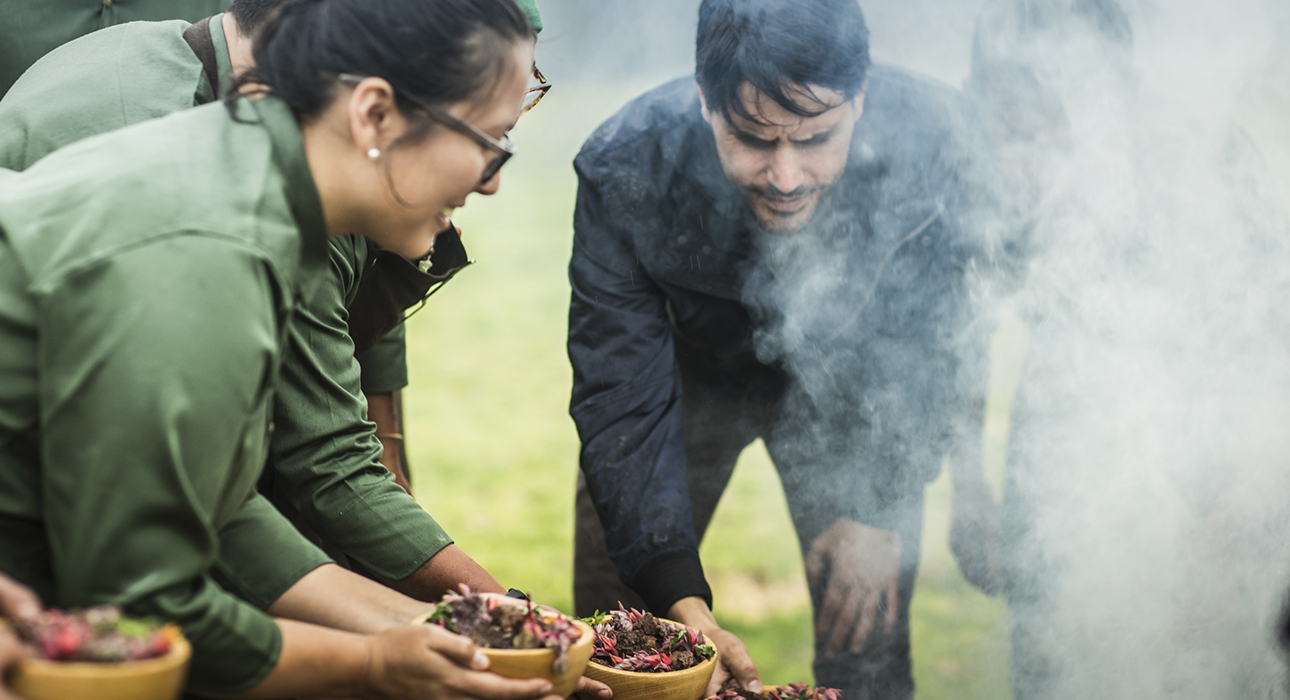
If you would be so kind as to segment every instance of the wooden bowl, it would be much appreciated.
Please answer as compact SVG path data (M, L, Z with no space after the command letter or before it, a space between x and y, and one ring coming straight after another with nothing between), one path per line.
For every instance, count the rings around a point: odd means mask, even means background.
M594 633L590 626L575 618L565 616L580 630L581 635L569 650L568 667L564 673L554 674L552 668L556 652L552 649L497 649L478 647L490 660L489 671L504 677L516 679L545 678L553 683L552 693L566 698L572 694L593 652ZM520 599L497 596L503 603L522 606L528 604ZM414 619L415 624L424 623L429 614ZM545 606L535 606L541 609L563 615L552 608Z
M163 657L116 663L58 662L35 659L22 660L9 679L10 686L19 696L28 700L174 700L180 697L185 682L191 654L191 646L174 625L167 625L167 632L171 638L171 649Z
M714 655L700 664L684 670L668 672L637 672L617 670L595 663L587 663L585 676L609 685L613 692L613 700L699 700L704 697L706 688L715 670L720 655L714 644ZM710 638L705 643L713 644ZM673 621L660 619L678 625Z
M555 649L502 649L480 648L490 660L489 670L502 676L516 679L549 678L553 685L552 693L564 697L571 695L578 681L583 674L593 651L594 634L590 626L580 620L571 618L582 634L569 650L569 665L565 673L555 675L551 667L555 659Z

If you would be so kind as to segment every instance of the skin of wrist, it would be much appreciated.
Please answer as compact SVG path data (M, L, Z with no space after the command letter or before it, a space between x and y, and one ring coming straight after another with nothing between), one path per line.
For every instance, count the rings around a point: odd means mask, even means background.
M368 636L363 639L362 647L365 653L365 660L362 673L353 675L356 687L351 691L355 697L374 697L378 695L376 689L376 680L384 675L383 660L377 651L376 638L372 636Z
M667 614L668 618L682 623L690 627L703 628L719 628L712 613L703 598L695 596L679 599L670 607Z
M412 623L412 621L428 614L434 609L435 604L423 602L409 597L407 604L403 605L400 610L392 613L389 628L401 627Z

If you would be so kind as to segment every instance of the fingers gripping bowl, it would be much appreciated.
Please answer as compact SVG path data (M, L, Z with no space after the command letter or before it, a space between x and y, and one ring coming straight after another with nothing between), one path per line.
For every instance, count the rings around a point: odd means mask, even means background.
M549 607L534 605L528 601L492 594L449 594L428 614L413 622L438 625L471 639L490 660L489 671L513 679L546 678L553 683L552 693L565 698L572 693L592 653L594 633L586 623L568 617Z

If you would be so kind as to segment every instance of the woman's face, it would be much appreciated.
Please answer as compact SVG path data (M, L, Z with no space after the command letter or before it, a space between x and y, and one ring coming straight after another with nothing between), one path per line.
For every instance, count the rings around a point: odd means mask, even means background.
M384 168L384 196L372 203L361 233L382 247L412 259L423 257L431 251L436 234L447 228L453 212L464 204L470 193L494 194L500 186L500 174L495 174L487 181L480 180L486 169L498 154L461 130L436 123L426 137L383 149L377 159ZM490 93L449 106L446 111L453 117L498 141L502 141L518 119L533 64L533 42L515 43L508 52L505 68ZM392 131L402 132L407 126L403 126Z

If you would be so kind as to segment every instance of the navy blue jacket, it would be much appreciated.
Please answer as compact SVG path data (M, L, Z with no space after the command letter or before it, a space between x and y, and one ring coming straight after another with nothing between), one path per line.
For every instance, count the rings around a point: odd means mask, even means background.
M876 66L871 71L864 112L854 134L847 167L804 232L830 262L831 280L814 280L768 264L745 201L721 170L710 126L702 120L695 83L689 77L663 85L630 102L591 136L574 162L579 181L570 276L572 288L568 348L574 372L571 412L582 440L581 464L619 574L658 613L686 595L712 596L702 573L687 486L681 407L681 362L706 381L750 384L754 390L775 392L785 415L808 419L819 443L813 499L825 525L841 516L889 530L899 512L936 475L963 398L958 388L958 340L969 317L963 279L973 248L961 222L965 210L963 116L958 92L893 68Z

